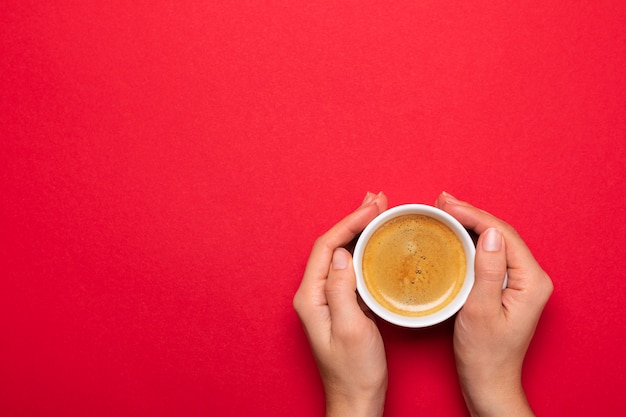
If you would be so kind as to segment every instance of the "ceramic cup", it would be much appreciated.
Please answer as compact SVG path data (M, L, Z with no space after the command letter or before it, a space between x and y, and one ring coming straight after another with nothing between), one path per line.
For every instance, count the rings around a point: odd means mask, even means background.
M367 306L378 316L387 321L399 326L414 328L426 327L443 322L455 314L464 304L474 283L474 261L476 250L471 237L465 228L453 217L444 211L432 206L419 204L407 204L394 207L382 213L369 223L358 239L353 256L353 263L356 275L358 293ZM385 307L375 299L365 282L362 267L364 250L375 231L392 219L409 214L416 214L430 217L442 223L453 232L460 241L463 248L465 260L465 274L462 285L455 296L442 308L427 315L413 316L400 314Z

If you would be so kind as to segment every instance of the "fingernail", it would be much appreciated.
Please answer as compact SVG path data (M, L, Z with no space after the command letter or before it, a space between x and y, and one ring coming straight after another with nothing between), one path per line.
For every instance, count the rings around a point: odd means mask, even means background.
M453 202L451 203L458 202L458 199L457 199L452 195L445 191L443 191L442 194L445 198L447 202Z
M499 230L492 228L488 228L484 233L482 244L483 250L490 252L496 252L500 250L502 245L502 236Z
M332 263L332 268L335 270L342 270L346 268L348 264L348 258L347 254L345 250L337 249L336 249L333 254Z
M376 194L373 200L374 202L375 200L376 204L378 204L384 194L381 190L378 194Z
M374 194L368 191L365 196L364 201L363 199L362 205L364 205L368 204L374 200L375 196Z

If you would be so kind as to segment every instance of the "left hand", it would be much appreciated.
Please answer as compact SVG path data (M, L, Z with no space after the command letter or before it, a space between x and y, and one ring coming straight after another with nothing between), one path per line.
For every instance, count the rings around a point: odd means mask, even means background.
M318 366L326 394L327 416L349 415L354 416L382 416L387 384L387 366L383 342L379 331L371 313L365 313L358 301L356 291L356 281L350 253L344 247L372 220L387 208L387 197L381 193L377 195L368 193L360 207L337 224L315 241L300 287L294 296L293 305L302 322Z

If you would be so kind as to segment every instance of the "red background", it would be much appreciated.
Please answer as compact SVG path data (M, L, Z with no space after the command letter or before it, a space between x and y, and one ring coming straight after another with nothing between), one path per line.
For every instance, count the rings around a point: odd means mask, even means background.
M291 303L314 239L359 204L367 190L387 192L391 206L409 202L432 203L442 189L502 217L517 228L556 285L527 357L523 382L537 414L556 416L620 415L626 407L625 323L626 109L626 3L622 1L448 1L269 1L265 2L169 1L9 1L0 4L0 246L0 416L320 416L323 412L323 395L315 365ZM462 415L466 413L455 375L450 321L433 329L409 330L382 325L390 371L386 416Z

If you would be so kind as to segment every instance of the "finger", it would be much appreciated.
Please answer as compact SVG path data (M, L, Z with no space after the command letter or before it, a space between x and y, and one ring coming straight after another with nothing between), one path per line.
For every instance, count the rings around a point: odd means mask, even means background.
M325 288L325 292L331 317L332 326L350 326L355 320L359 320L365 317L358 303L356 291L356 280L354 271L352 267L352 257L346 249L339 248L334 251L331 266Z
M373 220L378 214L387 209L387 198L383 193L379 193L374 199L362 206L339 222L323 235L317 239L314 245L306 267L302 283L303 286L312 285L317 281L326 279L333 252L336 248L345 246Z
M476 307L479 311L485 312L489 315L493 315L501 312L502 306L502 288L507 268L505 242L502 234L497 228L489 228L479 238L476 252L475 265L475 280L474 285L466 303L474 312Z
M372 202L376 197L377 195L373 193L368 191L365 196L363 202L362 200L361 206L365 205Z
M360 308L366 316L372 320L372 321L377 322L376 316L370 308L365 303L357 291L357 301Z
M505 228L511 228L508 224L483 210L479 209L464 201L459 200L444 191L437 199L435 204L439 208L451 214L454 213L456 218L462 223L464 227L471 229L480 234L490 227L497 227L505 234Z
M306 328L310 327L316 327L329 319L328 304L324 290L334 249L342 246L353 239L376 216L387 208L387 198L382 192L377 195L367 194L361 206L354 212L349 215L316 240L307 264L303 278L293 300L293 306Z
M496 228L501 231L507 244L506 249L508 267L512 269L527 269L538 270L539 266L529 249L519 235L509 224L482 210L477 208L466 202L461 201L446 193L442 193L438 198L436 202L437 207L447 212L457 219L464 227L474 230L476 233L481 234L490 228Z

